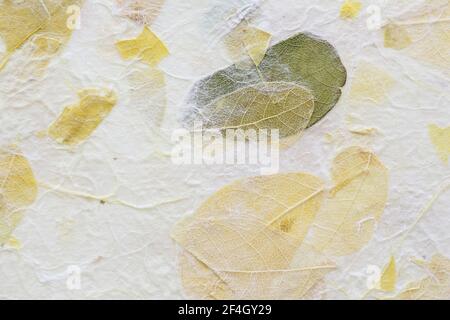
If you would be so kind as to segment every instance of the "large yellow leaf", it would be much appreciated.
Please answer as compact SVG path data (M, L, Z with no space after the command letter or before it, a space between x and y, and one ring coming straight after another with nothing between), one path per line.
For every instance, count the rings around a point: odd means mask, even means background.
M394 257L391 257L389 263L385 268L381 276L380 283L380 288L385 291L394 291L396 286L397 274L396 265Z
M194 216L187 218L176 226L172 237L185 249L181 260L182 280L189 295L205 298L288 298L305 296L308 292L333 266L325 259L316 255L312 249L304 249L311 258L293 264L295 255L303 241L320 205L324 184L316 177L300 173L293 173L243 179L223 188L207 200L198 210Z
M431 141L435 148L441 160L446 164L448 163L448 159L450 155L450 126L442 128L436 125L432 124L428 126L428 130Z
M448 1L444 0L427 0L417 15L409 14L390 23L383 28L384 36L384 46L390 48L399 50L403 53L416 59L438 67L442 71L447 73L450 68L450 61L449 57L450 47L450 7Z
M271 34L257 28L249 26L244 23L238 26L229 33L225 39L226 46L233 61L237 62L241 60L245 57L250 57L253 62L258 67L265 55L270 43L271 38Z
M48 60L59 51L63 44L67 42L70 37L73 30L69 28L68 23L70 16L66 10L71 6L81 7L83 0L53 0L31 1L21 1L5 0L0 3L0 36L6 47L6 51L3 57L0 57L0 69L6 64L12 54L19 48L23 46L26 42L31 41L32 45L32 56L42 60L41 66L44 67L48 64Z
M5 244L9 239L11 234L22 218L25 208L33 203L37 195L37 184L30 166L26 158L19 154L12 152L0 151L0 245Z
M387 194L387 171L372 152L356 147L345 150L336 157L331 173L336 186L327 191L319 178L303 173L295 173L249 178L237 181L221 189L207 200L194 214L178 223L172 235L182 248L180 262L180 271L183 285L188 295L198 298L237 299L249 298L266 299L304 298L309 297L322 278L335 267L325 256L337 256L352 253L364 246L372 236L375 220L382 214Z
M351 147L339 154L334 160L331 172L334 186L329 192L314 224L313 237L313 244L317 250L338 256L350 254L359 250L371 239L376 223L383 213L388 194L388 171L374 153L358 147Z

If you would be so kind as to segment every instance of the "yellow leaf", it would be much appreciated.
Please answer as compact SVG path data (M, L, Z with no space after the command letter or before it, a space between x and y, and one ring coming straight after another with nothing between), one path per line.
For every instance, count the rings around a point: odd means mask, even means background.
M37 184L29 163L26 158L19 154L12 152L0 151L0 245L7 243L10 238L12 232L22 219L25 208L30 205L35 201L37 194Z
M310 258L294 263L294 258L319 208L322 196L323 184L317 177L300 173L293 173L243 179L224 187L206 201L192 217L188 217L177 225L172 236L183 248L181 263L182 280L188 295L205 298L253 298L257 299L299 297L306 296L322 277L334 266L318 255L310 248L303 249Z
M85 89L78 93L80 101L78 104L66 107L60 116L50 127L48 131L50 136L59 142L64 144L73 145L80 143L90 136L93 132L109 113L116 104L116 95L111 91L107 90L89 89Z
M395 80L387 73L378 67L363 61L357 68L353 77L352 83L349 96L349 99L352 104L357 104L364 100L375 104L381 104L386 98L388 93L395 83Z
M352 19L356 17L359 13L362 7L362 5L360 1L354 0L346 0L343 4L340 9L340 17L344 19Z
M48 60L59 51L63 44L67 42L71 35L72 31L67 25L68 18L67 9L71 6L75 5L80 7L83 1L81 0L62 0L52 1L48 0L36 1L24 1L20 2L11 0L5 0L0 3L0 36L6 47L6 51L4 56L0 58L0 70L6 64L10 57L16 50L24 45L27 41L31 41L33 46L33 56L42 59L41 67L45 67L48 63Z
M265 55L270 43L271 38L271 34L257 28L241 24L232 31L225 39L225 43L230 54L234 61L238 61L248 56L250 57L255 65L259 66Z
M380 283L380 288L385 291L393 291L395 290L397 277L396 266L394 257L391 257L389 264L385 267L381 276Z
M450 63L448 57L450 50L450 8L448 1L434 0L429 0L424 3L424 7L420 8L417 14L410 13L400 18L383 28L385 45L387 47L403 51L401 52L421 61L437 66L439 70L448 73L450 69Z
M180 271L183 285L188 295L198 298L233 299L278 299L310 297L325 275L333 269L334 265L326 256L337 256L352 253L364 246L371 238L375 222L383 211L387 196L387 171L372 152L355 147L345 150L336 157L332 170L332 176L336 186L327 192L322 181L314 176L303 173L295 173L256 177L239 180L223 188L206 200L193 216L188 217L177 224L172 236L182 248L180 259Z
M428 129L430 138L438 154L442 161L446 164L448 163L448 159L450 155L450 127L441 128L436 125L432 124L428 126Z
M16 250L19 250L22 246L21 242L17 239L15 237L11 236L7 242L6 244L7 246Z
M324 203L315 221L312 236L314 247L319 251L338 256L348 255L361 249L371 239L376 223L382 215L387 200L388 190L388 171L373 152L357 147L351 147L340 153L334 160L331 172L334 186L328 193Z
M163 42L146 26L138 37L134 39L127 40L123 40L116 43L116 46L122 58L127 59L139 59L148 64L154 66L158 64L163 58L167 57L169 53Z
M412 42L408 32L405 27L391 23L384 27L384 47L400 50L408 47Z
M395 299L406 300L446 300L450 299L450 260L446 257L438 254L433 256L429 263L424 263L424 266L430 275L417 282L410 283L405 290L398 295Z

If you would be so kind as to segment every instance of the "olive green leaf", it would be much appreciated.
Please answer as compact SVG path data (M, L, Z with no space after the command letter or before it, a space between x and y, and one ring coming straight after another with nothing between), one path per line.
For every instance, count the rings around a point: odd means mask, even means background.
M300 33L269 48L258 67L250 60L234 64L207 77L197 82L191 92L188 101L189 110L183 122L189 126L196 121L202 121L205 128L250 127L280 129L280 136L285 137L298 133L303 129L311 126L320 120L334 107L341 95L341 87L346 83L346 71L335 49L329 43L310 34ZM309 111L311 107L311 94L313 98L313 112ZM304 117L310 115L306 122Z

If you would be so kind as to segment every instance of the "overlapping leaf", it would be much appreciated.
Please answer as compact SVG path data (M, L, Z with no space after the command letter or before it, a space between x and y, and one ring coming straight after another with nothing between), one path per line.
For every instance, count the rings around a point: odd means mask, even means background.
M216 103L226 96L249 87L262 89L267 92L271 86L277 86L280 82L288 83L293 87L297 85L309 90L314 98L314 110L308 122L307 127L311 126L321 119L332 109L339 99L341 94L341 87L346 83L346 71L335 49L327 42L309 34L300 33L269 48L258 67L249 58L248 63L235 64L199 81L193 88L189 101L190 107L184 121L189 126L196 121L208 122L211 117L218 118L216 113L217 109ZM264 120L266 106L259 102L248 106L256 116L251 120L255 122ZM232 114L236 118L232 120L227 116L233 113L225 110L222 120L236 122L241 120L243 114ZM225 125L214 121L209 123L221 128ZM305 101L299 100L298 104L304 107L309 108ZM280 122L274 129L282 129L286 126ZM291 135L293 130L281 130ZM233 109L235 105L230 105L228 109ZM298 131L302 126L296 126ZM260 94L254 93L255 98ZM248 65L244 69L242 65Z
M199 298L235 299L252 298L256 299L273 298L307 298L322 279L335 266L321 252L337 256L354 252L362 247L372 235L374 222L364 222L374 214L378 217L382 213L378 210L383 207L387 190L386 171L373 153L354 146L344 151L336 157L332 171L335 187L327 191L322 181L312 175L301 173L282 174L243 179L221 189L206 201L194 215L180 222L174 230L173 237L182 248L180 267L183 285L189 295ZM323 227L328 228L325 232L320 231Z
M402 300L446 300L450 299L450 261L447 257L437 254L432 257L431 262L422 263L422 264L429 274L421 280L416 282L410 283L405 290L400 293L396 298Z
M85 89L78 92L80 101L78 104L66 107L60 116L50 127L48 131L50 136L61 143L71 145L79 144L89 137L92 133L100 124L113 108L116 103L116 96L112 91L95 89Z

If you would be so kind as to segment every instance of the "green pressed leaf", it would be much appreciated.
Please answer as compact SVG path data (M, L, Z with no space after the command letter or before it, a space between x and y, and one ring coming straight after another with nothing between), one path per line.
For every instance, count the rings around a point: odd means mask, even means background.
M262 118L253 118L252 122L263 121L267 114L263 109L290 108L285 104L279 103L269 106L271 101L262 104L262 99L267 92L279 90L280 83L290 84L293 89L300 86L305 90L310 90L314 98L314 109L306 127L310 127L322 118L334 107L341 95L341 87L346 83L346 70L335 50L329 43L312 35L300 33L269 48L258 67L249 60L248 62L235 64L201 80L194 86L188 102L190 106L189 113L184 120L189 125L195 121L202 121L205 126L226 127L231 120L229 116L235 114L232 109L237 106L232 103L226 106L231 110L224 108L223 115L219 117L217 113L220 108L217 104L223 104L224 97L228 97L227 102L238 101L237 97L244 95L248 97L252 95L257 98L254 103L247 103L246 110ZM295 130L290 130L280 121L273 129L280 129L280 137L291 135L302 129L301 125L294 126ZM306 94L301 94L306 100L298 99L299 108L309 109L310 105L307 101ZM290 123L302 117L294 116ZM260 93L251 93L255 90L262 89ZM307 114L303 110L300 114ZM237 107L242 110L242 105ZM240 121L243 117L238 117Z

